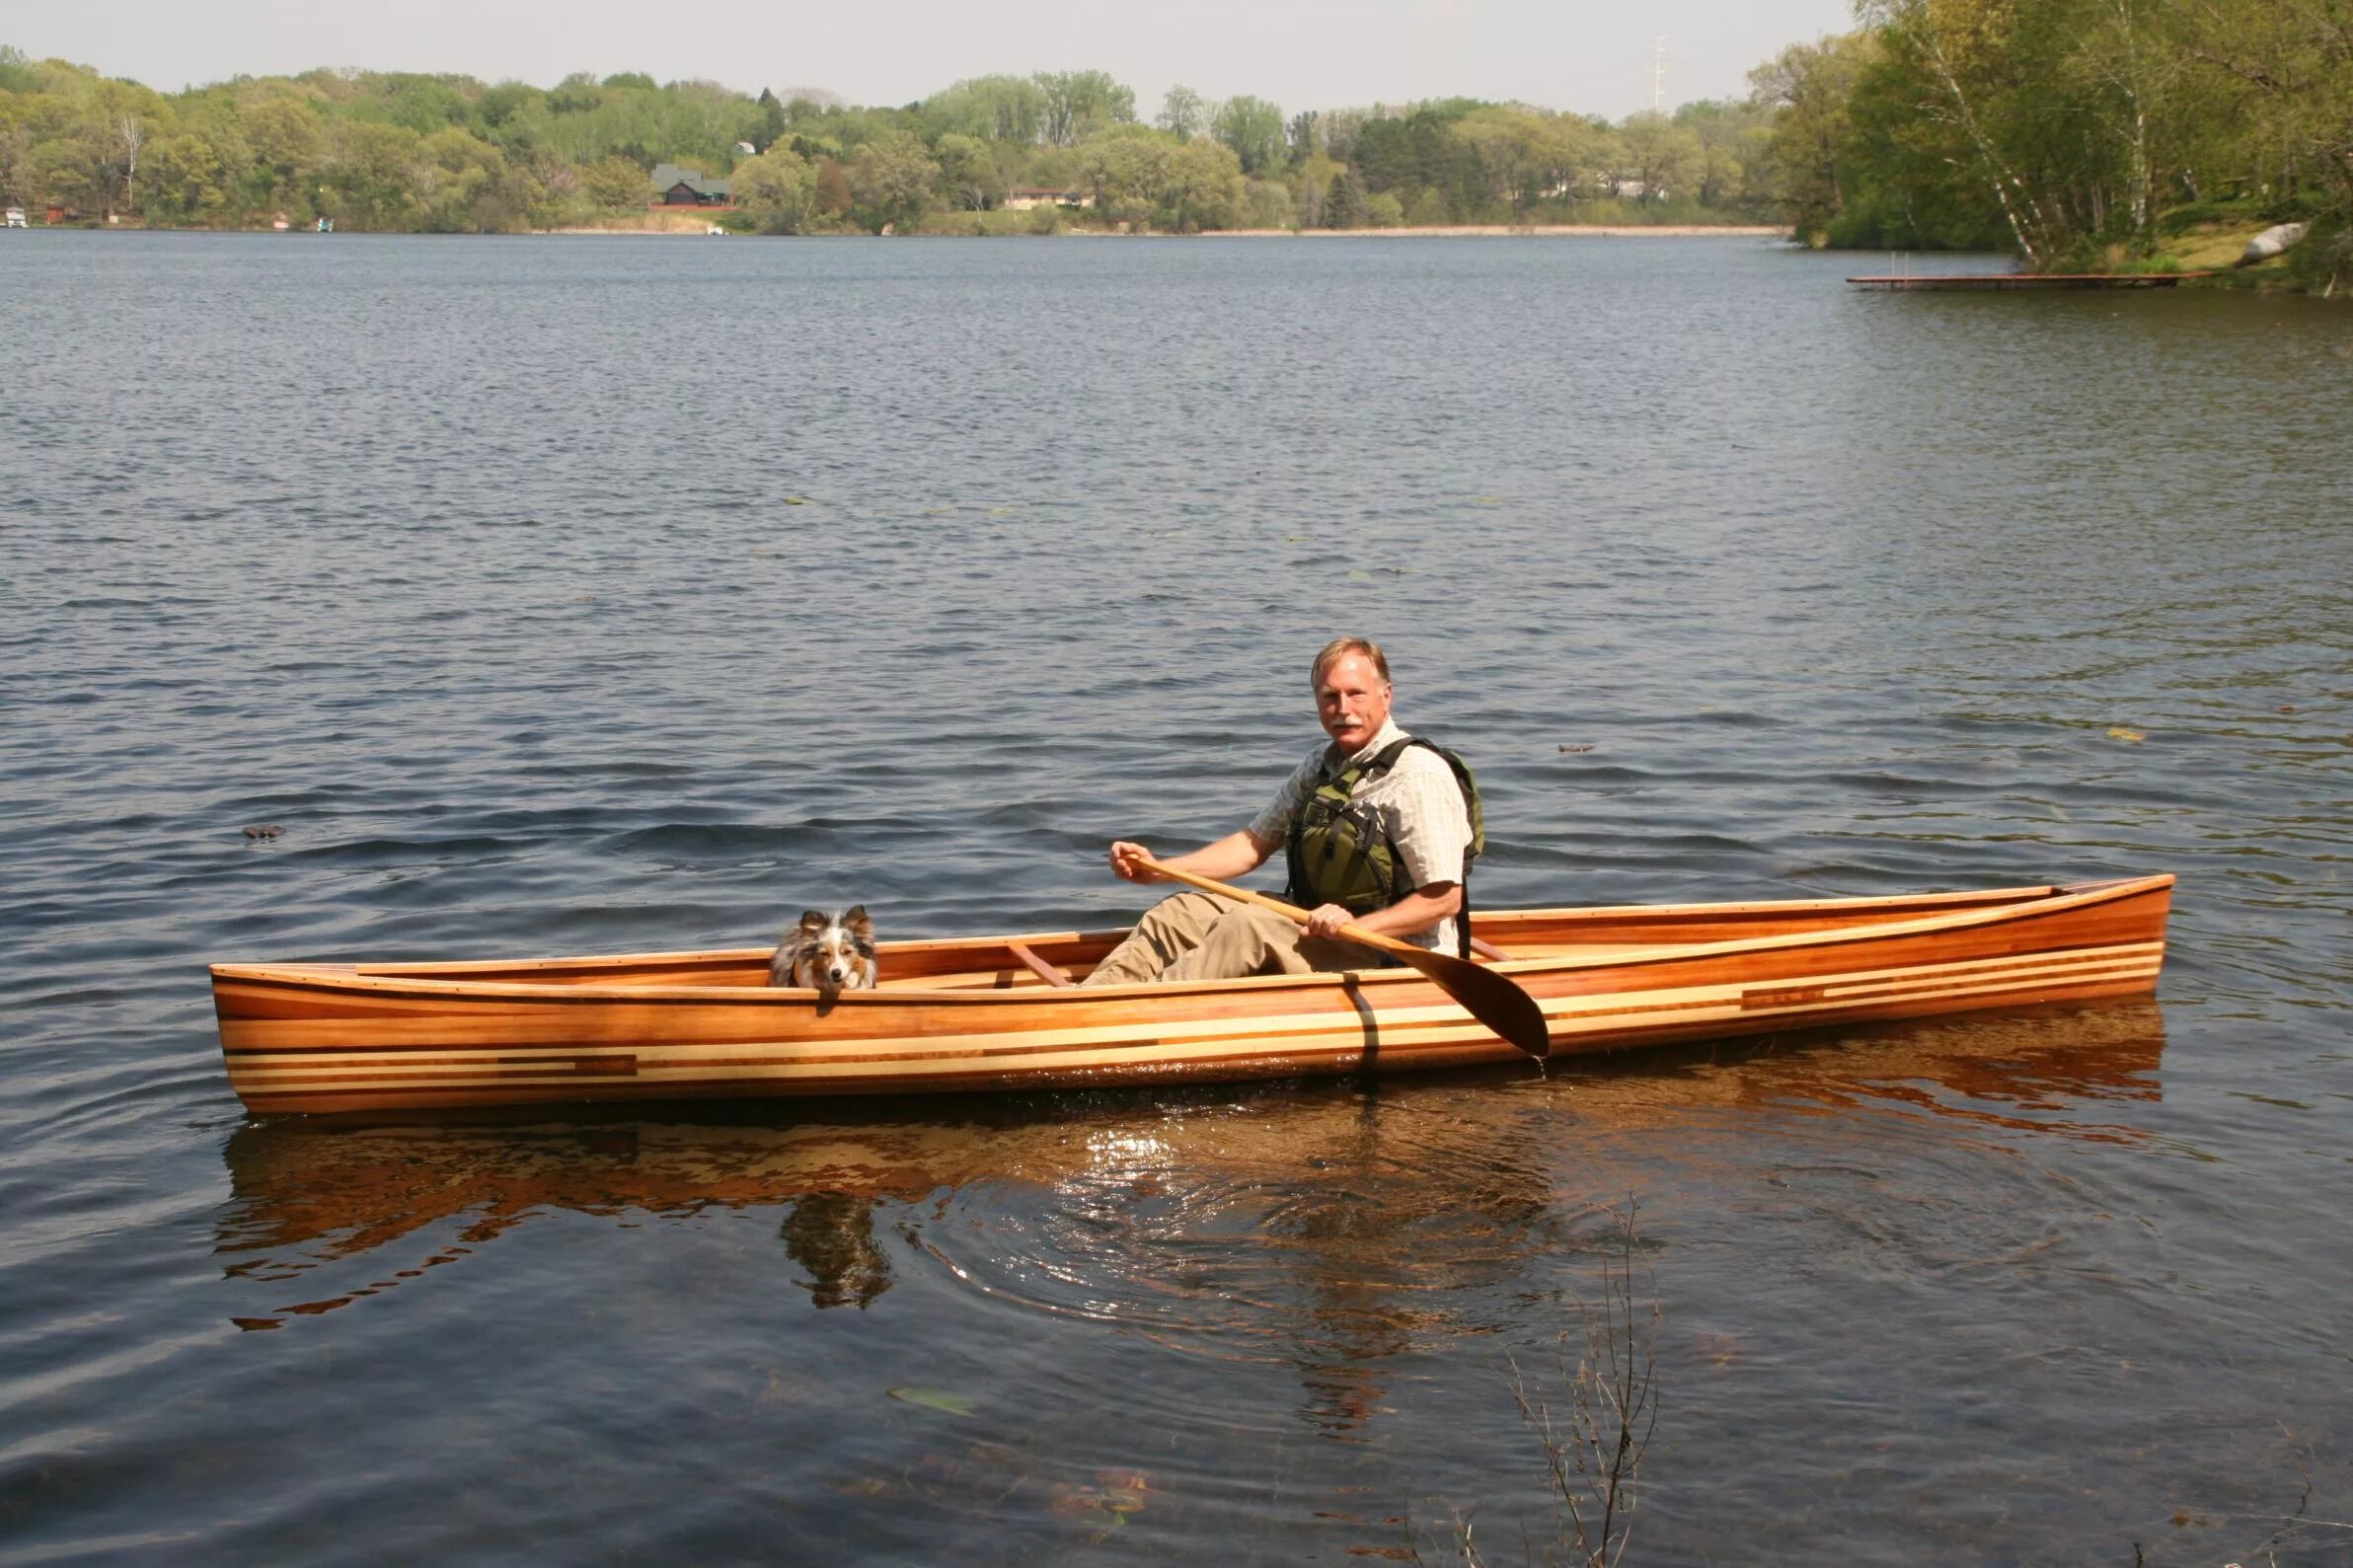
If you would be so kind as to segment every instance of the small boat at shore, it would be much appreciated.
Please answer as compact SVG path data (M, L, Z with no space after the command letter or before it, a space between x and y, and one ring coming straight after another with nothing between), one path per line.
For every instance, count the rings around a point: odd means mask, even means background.
M211 979L231 1086L255 1114L476 1107L535 1103L1066 1088L1418 1070L1527 1060L1412 968L1084 989L1072 985L1127 933L1107 931L880 943L878 987L826 999L814 991L767 986L770 947L509 961L214 964ZM1536 999L1556 1056L1719 1036L2148 993L2160 976L2173 877L2162 875L2079 884L1872 898L1479 912L1480 959Z

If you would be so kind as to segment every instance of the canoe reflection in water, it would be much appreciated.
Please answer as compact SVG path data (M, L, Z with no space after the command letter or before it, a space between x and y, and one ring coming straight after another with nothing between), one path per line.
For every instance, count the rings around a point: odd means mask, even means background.
M233 1191L215 1239L230 1279L283 1287L252 1328L336 1309L464 1259L536 1219L568 1213L630 1224L779 1207L782 1247L813 1307L869 1307L908 1268L941 1265L966 1286L1051 1312L1105 1320L1176 1337L1209 1333L1211 1354L1305 1361L1335 1421L1353 1420L1367 1395L1352 1373L1424 1335L1479 1331L1483 1287L1513 1279L1535 1255L1603 1254L1616 1243L1608 1206L1658 1183L1663 1163L1725 1157L1756 1118L1800 1107L1902 1110L1993 1133L2126 1142L2143 1136L2121 1109L2158 1096L2163 1021L2155 1002L2135 1001L1826 1030L1538 1067L1482 1069L1383 1083L1319 1082L982 1099L676 1107L658 1119L621 1110L454 1124L426 1113L370 1125L279 1119L242 1126L224 1147ZM300 1275L346 1282L357 1269L373 1273L319 1300L284 1304ZM408 1257L382 1250L431 1227L434 1239ZM953 1203L959 1225L933 1224Z

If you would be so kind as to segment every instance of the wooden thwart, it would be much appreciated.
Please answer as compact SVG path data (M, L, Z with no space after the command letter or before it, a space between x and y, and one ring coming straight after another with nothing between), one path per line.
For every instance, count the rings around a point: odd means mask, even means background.
M1068 973L1047 962L1026 944L1019 940L1009 940L1007 946L1012 955L1039 978L1054 987L1070 987L1075 984Z

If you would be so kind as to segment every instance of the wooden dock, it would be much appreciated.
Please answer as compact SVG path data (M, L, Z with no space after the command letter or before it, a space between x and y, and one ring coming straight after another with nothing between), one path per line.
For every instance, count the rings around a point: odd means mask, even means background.
M2016 289L2022 290L2131 288L2170 288L2182 281L2219 275L2214 269L2165 273L2042 273L2020 272L1986 274L1893 274L1849 276L1846 281L1857 287L1895 291Z

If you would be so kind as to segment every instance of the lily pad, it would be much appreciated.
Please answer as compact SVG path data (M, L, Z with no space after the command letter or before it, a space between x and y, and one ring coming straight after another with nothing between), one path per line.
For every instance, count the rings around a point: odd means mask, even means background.
M887 1389L889 1396L906 1402L953 1416L968 1417L975 1413L977 1406L972 1397L938 1388L918 1385L903 1385Z

